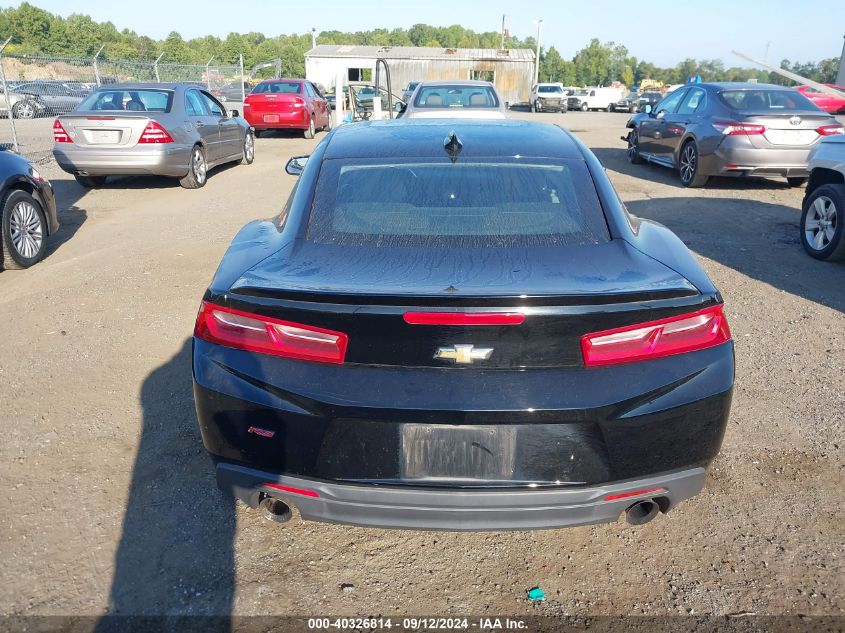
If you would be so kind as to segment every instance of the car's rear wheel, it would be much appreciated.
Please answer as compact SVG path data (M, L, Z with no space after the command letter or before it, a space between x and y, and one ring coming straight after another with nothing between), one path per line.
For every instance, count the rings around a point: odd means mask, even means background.
M7 194L2 206L2 233L3 265L5 269L19 269L28 268L42 259L46 249L46 223L43 211L39 203L28 192L16 190Z
M255 146L253 133L251 131L247 131L244 141L241 164L248 165L253 163L255 155Z
M636 129L632 129L628 136L628 140L627 157L629 162L633 164L642 164L644 161L639 152L638 133Z
M686 187L696 188L704 186L710 177L699 174L700 162L696 143L691 140L685 143L681 150L679 161L679 172L681 183Z
M790 187L800 187L806 184L808 178L804 177L787 177L787 181Z
M206 184L207 178L207 164L204 152L201 146L195 145L192 150L188 174L179 180L182 187L190 189L202 188Z
M606 109L607 112L614 112L615 110L615 105L613 104L609 104Z
M845 238L843 234L845 230L845 185L835 185L829 184L818 187L804 202L801 220L801 242L808 254L817 259L831 261L840 261L845 259Z
M304 132L304 137L307 139L314 139L315 135L316 128L315 127L314 115L312 114L309 121L309 126Z
M12 113L14 118L19 119L31 119L35 117L36 109L33 103L27 100L16 103L12 108Z
M332 120L333 116L332 110L328 110L327 115L327 122L323 129L324 129L325 132L330 132L332 128L333 124Z
M580 107L580 109L583 113L584 112L588 111L589 108L587 103L582 103Z

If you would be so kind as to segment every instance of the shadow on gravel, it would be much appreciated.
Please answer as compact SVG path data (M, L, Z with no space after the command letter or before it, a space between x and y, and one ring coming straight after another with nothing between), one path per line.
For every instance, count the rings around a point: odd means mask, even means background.
M634 165L628 162L625 147L625 142L620 139L620 148L590 148L606 168L636 178L652 181L663 185L676 187L680 190L688 190L680 182L677 171L651 163L647 163ZM785 179L771 179L759 177L738 178L726 177L711 177L704 190L783 190L791 189Z
M148 376L141 387L143 418L140 441L134 465L110 595L110 610L97 624L97 632L153 630L162 631L229 631L234 587L233 539L235 530L234 500L221 495L215 484L213 470L203 446L196 422L191 383L191 343L189 338L178 353Z
M77 204L86 192L73 180L63 179L51 180L56 198L58 220L60 224L59 231L48 239L46 257L47 259L64 244L72 239L81 226L87 219L87 211L79 206Z
M779 289L840 311L845 313L845 265L818 261L808 256L799 242L800 210L782 205L767 203L749 199L704 198L700 197L672 197L627 202L626 206L635 215L657 221L671 229L696 253Z

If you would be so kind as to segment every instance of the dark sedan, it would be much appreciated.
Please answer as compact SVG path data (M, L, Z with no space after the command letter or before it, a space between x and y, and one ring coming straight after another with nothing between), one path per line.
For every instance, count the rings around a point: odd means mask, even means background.
M24 158L7 150L0 150L0 228L2 232L2 262L5 269L16 269L27 268L44 258L46 248L46 240L58 230L59 226L53 189L49 181L44 177Z
M464 530L548 528L613 521L626 511L629 522L641 524L698 493L721 442L729 414L734 374L733 346L720 295L682 242L664 226L628 215L596 157L568 132L556 126L520 121L403 120L342 126L327 136L310 157L290 160L287 171L301 174L289 201L276 219L250 223L235 237L202 300L193 338L194 395L204 444L215 460L218 486L280 522L298 514L307 519L385 527Z
M626 126L630 131L623 139L628 142L627 155L631 163L651 162L678 170L682 186L703 187L711 176L782 176L793 186L804 185L809 174L808 159L810 151L823 137L843 133L845 129L833 116L821 110L797 91L780 86L755 83L733 83L688 84L670 93L655 106L631 117Z

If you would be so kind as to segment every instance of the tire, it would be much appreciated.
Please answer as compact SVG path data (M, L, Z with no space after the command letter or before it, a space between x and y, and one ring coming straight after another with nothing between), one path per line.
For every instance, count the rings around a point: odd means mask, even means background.
M564 106L560 109L560 113L567 113L568 111L568 106Z
M192 148L188 174L180 179L180 184L183 188L190 189L195 189L203 187L207 181L207 175L208 167L203 148L199 145L196 145Z
M800 224L800 238L805 251L811 256L819 260L834 261L845 261L845 190L845 185L827 184L819 187L806 197L802 209Z
M678 161L679 176L683 186L692 188L696 188L704 186L710 177L699 173L699 157L696 143L690 139L682 146Z
M327 122L323 129L326 133L330 132L332 130L333 122L332 124L333 112L329 109L327 118Z
M589 109L588 104L586 103L582 103L580 106L580 110L583 112L587 112Z
M75 175L74 177L78 184L85 188L100 188L105 184L107 176L87 176Z
M47 226L43 210L38 202L29 193L19 190L13 190L7 194L3 201L0 222L2 233L2 256L3 266L6 270L28 268L43 259L46 248Z
M309 139L314 139L316 131L315 126L314 115L312 114L309 121L309 127L304 132L304 138Z
M787 177L787 181L790 187L795 187L795 188L803 186L806 184L808 179L805 177Z
M259 138L262 134L264 130L260 130L256 129L255 131L254 129L254 134L255 138Z
M629 134L628 139L627 157L629 162L632 164L644 164L644 159L640 156L638 148L638 133L636 129L632 129Z
M15 119L31 119L36 117L36 109L34 104L27 100L17 102L12 108L12 114Z
M606 111L609 112L615 112L615 105L613 104L609 104L607 107Z
M253 163L255 155L255 141L253 133L251 131L247 131L244 141L244 144L242 152L242 157L240 163L243 165L249 165Z
M531 102L530 105L530 111L533 113L537 112L537 109L536 102Z

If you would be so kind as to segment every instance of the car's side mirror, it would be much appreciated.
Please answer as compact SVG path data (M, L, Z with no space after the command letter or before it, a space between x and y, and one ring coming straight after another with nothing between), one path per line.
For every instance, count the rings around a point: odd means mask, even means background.
M404 112L406 108L406 104L404 102L400 101L396 101L394 105L394 110L399 113Z
M305 155L306 156L299 156L290 158L287 163L285 168L286 174L298 176L303 172L308 160L309 156Z
M230 111L231 117L236 118L240 116L240 114L238 110L234 109Z
M666 111L662 110L658 112L657 111L656 118L658 119L662 119L665 117Z
M645 104L641 110L647 114L651 114L653 110L653 107L649 104Z

